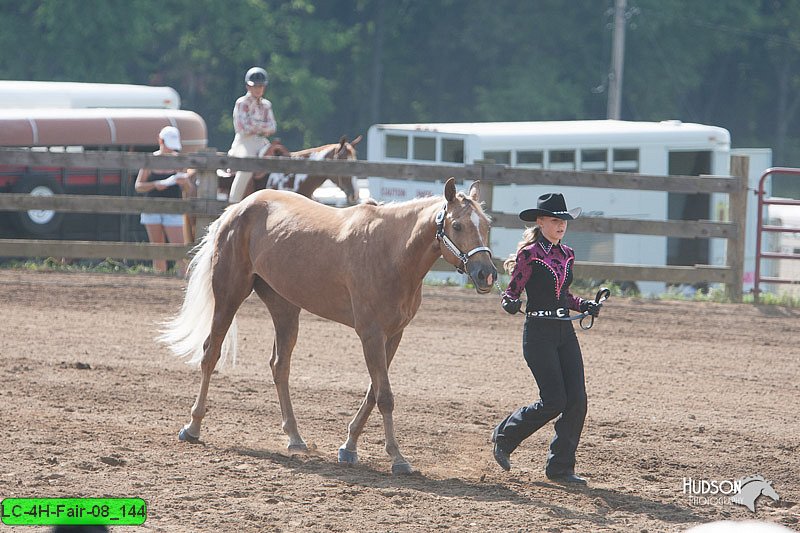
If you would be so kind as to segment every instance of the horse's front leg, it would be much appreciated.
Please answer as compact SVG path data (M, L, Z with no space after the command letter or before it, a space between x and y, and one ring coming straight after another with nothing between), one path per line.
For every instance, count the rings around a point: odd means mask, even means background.
M388 375L387 339L381 334L371 334L361 336L362 344L364 348L365 357L371 380L371 387L375 403L382 415L386 442L385 447L387 454L392 458L392 474L407 474L413 471L411 466L401 453L395 435L393 419L394 400Z
M357 446L357 442L370 415L375 405L375 398L372 384L370 383L367 390L366 395L359 408L356 414L348 426L348 436L346 442L338 449L338 461L341 463L356 464L358 461Z
M338 459L340 463L347 463L354 464L358 462L357 449L357 442L375 405L375 397L372 383L369 384L365 397L356 414L348 426L348 437L346 441L339 449ZM387 340L385 344L387 367L390 365L396 352L403 335L403 331L400 332Z

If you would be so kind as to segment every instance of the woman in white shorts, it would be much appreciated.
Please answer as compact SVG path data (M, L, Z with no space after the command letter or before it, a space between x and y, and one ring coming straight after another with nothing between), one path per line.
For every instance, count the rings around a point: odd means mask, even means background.
M192 183L188 173L178 170L148 169L144 168L139 171L135 185L136 192L143 193L148 197L173 198L182 198L184 189L191 191ZM183 228L183 215L175 214L141 213L140 221L147 231L149 242L154 243L172 243L185 244ZM176 154L181 150L180 134L178 129L172 126L166 126L159 132L159 150L155 151L154 155ZM153 260L153 266L155 271L162 273L167 272L167 260Z

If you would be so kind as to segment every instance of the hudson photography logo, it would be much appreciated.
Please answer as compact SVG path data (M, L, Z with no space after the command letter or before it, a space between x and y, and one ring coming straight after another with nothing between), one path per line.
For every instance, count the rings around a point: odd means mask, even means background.
M689 496L691 505L715 505L719 506L732 504L746 506L751 512L755 512L756 502L761 495L771 498L774 501L779 501L779 496L772 486L772 482L767 480L762 475L752 475L735 480L722 480L683 478L683 493Z

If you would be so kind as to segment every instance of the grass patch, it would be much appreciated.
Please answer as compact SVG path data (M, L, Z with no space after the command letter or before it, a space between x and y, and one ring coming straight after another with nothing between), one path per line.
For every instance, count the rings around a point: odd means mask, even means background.
M761 292L759 300L759 305L771 305L800 308L800 297L784 294L777 295L770 293L765 293ZM754 303L754 297L751 293L743 297L744 303Z
M661 295L654 297L654 299L668 300L689 301L724 303L732 303L724 288L720 287L712 287L705 291L699 290L693 293L684 292L679 289L672 289ZM777 294L762 292L759 299L758 305L769 305L796 308L800 307L800 297L794 296L790 294ZM743 295L742 303L747 304L755 304L754 295L750 293Z
M137 274L163 275L155 272L151 265L138 262L130 263L109 258L101 260L77 260L65 261L51 257L43 259L7 260L0 262L0 268L7 269L13 269L42 272L82 272L139 275ZM178 273L173 267L166 275L174 276Z

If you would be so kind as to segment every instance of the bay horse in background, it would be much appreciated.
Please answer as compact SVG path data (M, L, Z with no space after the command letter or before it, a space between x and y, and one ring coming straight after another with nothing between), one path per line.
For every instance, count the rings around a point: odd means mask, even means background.
M280 139L275 138L266 146L261 149L256 157L268 157L272 156L291 157L291 152L285 147ZM218 191L228 197L229 197L236 171L231 169L218 169L216 173L218 178ZM267 174L262 172L261 173L255 172L252 176L244 192L243 198L248 196L254 192L265 188Z
M256 157L291 157L291 151L285 147L280 139L276 138L271 141L270 145L263 148ZM270 174L262 172L255 172L245 190L244 197L247 197L257 191L262 190L266 187Z
M356 178L352 176L325 176L298 174L289 174L273 173L267 179L266 188L281 190L291 190L311 199L313 194L328 178L346 194L347 205L356 205L359 200L357 182ZM350 143L345 136L340 137L339 143L335 143L293 152L290 153L290 157L314 160L357 160L357 153L355 147L363 138L360 134Z
M356 178L352 176L323 176L299 174L271 173L254 173L252 178L245 191L245 197L256 191L264 189L291 190L309 198L313 198L313 194L328 178L334 183L345 193L347 205L356 205L359 200L357 182ZM362 139L360 135L349 143L344 135L339 142L293 152L289 151L279 139L274 139L257 157L269 157L273 156L321 160L325 159L338 160L357 160L357 153L355 147Z
M386 451L392 459L392 473L411 473L412 467L400 452L393 424L394 399L387 371L406 328L421 304L423 279L439 256L469 275L478 293L489 293L498 274L487 246L490 222L480 206L478 181L473 184L467 194L456 192L454 177L447 179L443 195L383 205L362 204L338 210L290 192L263 190L229 207L209 228L190 264L188 283L181 311L165 325L159 340L203 370L199 392L191 411L191 420L179 433L180 440L196 442L199 438L211 376L219 361L221 366L230 351L235 363L236 349L235 312L254 290L269 310L275 329L270 365L280 404L282 423L290 451L307 451L307 446L298 430L288 387L291 355L298 336L300 309L354 328L361 341L371 384L348 429L348 437L337 453L339 462L357 463L357 442L375 405L383 417Z

